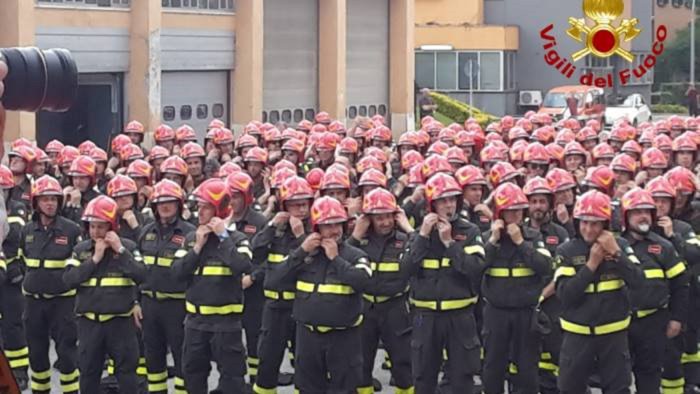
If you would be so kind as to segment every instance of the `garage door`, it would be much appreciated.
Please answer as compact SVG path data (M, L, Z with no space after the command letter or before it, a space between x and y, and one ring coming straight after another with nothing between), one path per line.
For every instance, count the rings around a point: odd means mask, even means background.
M318 105L318 0L264 0L264 78L263 119L274 123L281 120L294 124L304 118L313 118Z
M347 115L351 119L358 115L365 116L372 116L378 113L385 115L388 107L389 99L389 9L388 0L353 0L347 2Z
M203 141L209 122L215 118L221 119L228 123L228 71L201 71L196 72L162 72L162 92L161 99L162 111L161 118L167 124L175 128L185 123L193 127L196 131L199 140Z

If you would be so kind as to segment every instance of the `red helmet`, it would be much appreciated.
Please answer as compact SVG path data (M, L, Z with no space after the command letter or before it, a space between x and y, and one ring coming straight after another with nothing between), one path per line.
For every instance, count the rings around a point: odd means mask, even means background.
M647 182L645 189L651 193L652 197L665 198L676 198L676 189L666 178L662 176L658 176Z
M284 210L284 203L289 201L300 200L311 200L314 196L314 192L308 182L303 178L294 175L286 179L282 184L280 188L280 201Z
M359 181L358 186L378 186L382 188L386 188L387 184L387 179L385 174L378 170L373 169L369 169L363 173Z
M338 135L334 133L326 132L320 135L319 139L316 145L316 150L331 150L331 151L335 150L336 146L338 142Z
M695 131L698 127L698 119L696 119L691 117L687 119L686 120L685 129L687 130L691 130Z
M636 161L630 156L626 154L618 154L611 162L610 166L613 171L617 171L628 172L634 174L636 173L637 165Z
M493 199L495 207L495 218L501 218L501 213L506 210L516 210L527 209L529 206L529 202L526 196L520 187L513 183L509 182L506 182L499 185L493 192Z
M430 136L426 131L420 130L415 133L417 133L417 137L416 141L418 142L420 147L427 146L430 142L431 137Z
M575 219L585 221L610 221L612 216L611 201L609 196L596 190L592 190L585 193L578 198L575 204L573 215Z
M328 130L326 126L322 124L315 124L311 127L310 132L311 133L326 133Z
M422 164L424 160L423 156L419 152L412 150L404 153L401 158L401 166L402 170L407 170L414 166L418 164Z
M510 128L514 126L515 121L513 117L509 115L505 115L507 116L502 117L500 123L501 128Z
M613 172L609 166L600 166L588 168L586 176L584 178L583 184L589 187L595 187L602 190L608 194L611 193L614 180L614 176Z
M157 143L172 140L174 140L176 136L175 131L169 126L164 124L160 124L154 132L154 138Z
M437 173L428 179L425 186L425 194L427 202L427 209L432 212L432 203L439 199L455 196L462 196L462 189L453 176L443 173Z
M68 165L80 155L78 149L72 146L66 145L61 151L57 157L57 164L60 166L64 166Z
M326 125L330 124L332 120L330 116L327 112L322 111L318 113L317 113L314 118L315 123L318 123Z
M278 170L282 168L287 168L296 173L297 169L297 166L289 161L284 159L282 159L275 164L273 168L273 172Z
M684 195L693 194L696 192L695 181L695 175L689 170L683 167L677 166L667 172L664 176L674 188L677 192Z
M264 141L269 144L269 143L282 141L283 140L283 136L281 131L276 128L272 128L272 129L266 131L264 135Z
M224 179L231 175L232 174L237 173L242 171L241 167L239 165L232 162L227 162L220 166L218 173L217 174L218 177Z
M230 203L231 197L225 181L215 178L205 180L205 181L193 191L193 195L199 202L203 202L212 205L215 209L215 215L220 218L226 218L231 214L232 210Z
M86 140L79 144L78 148L80 155L89 155L92 150L96 147L95 143L89 140Z
M572 141L565 146L564 151L564 155L565 157L571 155L581 155L585 157L586 156L586 152L584 148L577 142L576 141Z
M591 127L583 127L576 135L576 140L581 143L583 143L587 141L594 141L598 140L598 136L596 131Z
M48 175L45 175L37 179L32 182L31 193L31 198L34 205L36 197L45 196L57 196L61 202L62 201L63 195L63 191L59 182L54 178ZM61 204L59 202L59 207Z
M224 122L220 119L213 119L209 124L207 128L209 130L216 128L221 128L226 126Z
M422 173L422 165L415 165L408 170L408 187L415 188L419 186L424 184L424 179Z
M511 147L509 151L510 161L512 163L518 162L522 162L524 158L524 154L526 149L529 144L526 140L520 139L514 143Z
M196 141L197 139L196 133L194 129L190 126L185 124L176 129L175 136L176 142L189 141Z
M359 160L356 164L356 169L358 173L362 173L371 168L377 169L378 170L383 171L383 165L378 159L373 156L365 156Z
M146 178L148 183L150 185L153 168L149 163L143 160L139 159L132 162L127 168L126 175L132 178Z
M449 145L444 142L440 141L436 141L430 145L427 151L427 155L443 155L449 147Z
M461 131L456 134L454 142L456 146L463 147L475 146L475 141L474 136L467 131L462 130L464 131Z
M564 148L560 145L555 143L551 143L547 145L546 144L545 148L550 158L550 162L557 162L560 164L564 161Z
M472 165L466 165L457 170L455 177L460 187L464 188L471 185L476 185L487 186L487 182L486 179L479 168Z
M155 160L168 158L170 155L170 151L162 146L156 145L150 151L148 156L148 160L149 162L153 162Z
M82 216L82 221L87 222L104 222L110 224L111 230L114 231L118 231L118 224L119 218L117 214L118 204L111 198L104 195L100 195L89 202L86 206Z
M433 155L425 159L423 163L422 171L424 179L430 179L434 175L438 173L446 173L451 174L453 171L453 169L446 157L438 155Z
M573 118L569 118L571 119L567 119L564 121L565 127L569 128L574 131L576 131L580 130L581 126L578 120Z
M262 148L256 147L252 147L246 154L244 158L244 162L259 162L265 165L267 164L268 154L266 150Z
M493 144L489 144L481 150L480 154L480 158L481 164L503 161L507 160L506 156L503 150Z
M546 175L546 179L550 186L553 192L559 192L574 188L578 185L570 172L560 168L554 168L550 169Z
M94 183L96 174L96 164L94 160L88 156L78 156L71 164L69 170L66 175L73 177L82 176L89 177Z
M659 134L654 138L653 142L653 146L663 151L666 150L672 150L673 145L672 141L668 135L664 134Z
M611 159L615 157L615 152L613 148L609 144L605 143L599 143L592 149L591 153L594 160L602 159L603 158L607 159Z
M641 167L644 169L652 168L655 169L666 169L668 166L668 162L665 156L661 150L652 147L645 150L641 157Z
M531 179L524 185L523 191L526 196L530 196L538 194L546 194L551 195L554 191L552 187L548 181L544 178L537 176Z
M246 124L243 130L243 134L258 135L262 134L261 133L260 125L257 124L252 122L248 122L250 123ZM226 126L222 126L218 128L222 128Z
M141 148L134 144L130 143L120 148L119 153L121 161L127 161L139 159L144 159L144 154Z
M641 155L643 150L641 146L641 145L634 140L629 140L623 144L622 149L621 147L621 152L629 154L637 155Z
M675 152L683 151L692 152L697 152L697 145L692 138L686 135L682 135L672 140L672 150Z
M670 126L672 130L680 130L684 129L685 125L683 120L680 116L676 115L671 115L668 119Z
M593 129L596 133L600 131L601 130L601 126L600 121L599 121L596 119L591 119L586 122L586 127L589 127Z
M230 144L234 142L234 136L231 130L227 128L218 128L215 133L213 141L215 145L219 145Z
M32 173L33 165L37 158L36 152L33 146L20 145L15 147L7 154L11 157L19 157L26 162L25 173Z
M377 114L373 116L372 117L371 119L374 124L379 126L385 124L385 121L384 116L381 115L381 114Z
M297 176L296 171L285 168L281 168L274 171L271 177L271 188L276 189L281 188L285 181L290 178Z
M420 144L419 137L417 133L412 131L408 131L400 135L399 140L397 144L399 146L411 146L418 147Z
M115 198L123 196L137 194L138 190L137 186L134 180L127 176L121 175L117 175L109 181L107 185L107 195L112 198Z
M621 127L617 127L612 129L608 138L611 141L617 141L623 143L628 140L628 136L625 128Z
M320 168L313 168L306 174L305 178L310 186L314 192L320 189L321 183L324 175L324 171Z
M530 136L527 131L521 127L514 127L509 130L508 135L508 140L512 142L516 139L520 138L529 139Z
M342 122L336 120L336 121L331 122L329 126L328 127L328 131L333 132L337 134L343 134L343 135L347 133L347 130L345 126Z
M304 119L298 123L296 129L302 131L306 132L308 133L311 129L313 125L309 120L305 119Z
M439 132L438 136L438 140L439 140L446 143L454 143L455 138L456 134L457 133L455 129L449 128L444 128Z
M495 132L490 132L486 135L485 140L487 144L489 144L495 141L503 142L503 137L502 135Z
M643 131L639 139L639 143L642 144L653 144L654 138L656 137L656 133L653 129L650 129Z
M135 120L133 120L128 123L124 129L124 133L137 133L142 135L145 133L145 129L143 124Z
M538 142L542 144L547 144L551 142L554 138L554 133L553 128L549 126L545 126L535 130L530 137L530 140Z
M494 188L502 183L506 182L511 181L515 178L520 174L510 163L506 162L498 162L492 166L489 172L488 177L491 184Z
M180 151L180 157L185 160L192 158L201 158L203 159L207 156L202 146L195 142L189 142L184 145Z
M623 222L627 223L627 213L631 210L650 210L655 213L656 209L655 203L653 199L652 194L648 191L639 187L635 187L624 194L621 200Z
M667 119L657 121L654 125L654 128L657 133L669 133L670 129L670 124Z
M98 147L95 147L89 154L90 157L96 162L107 162L108 160L108 156L106 152L102 149Z
M399 211L395 196L386 189L379 188L371 191L364 196L362 204L362 213L367 214L379 214L394 213Z
M381 126L376 128L375 128L371 134L371 139L374 140L383 141L389 143L392 141L392 134L391 129L385 126Z
M541 143L535 142L528 145L524 152L523 158L526 163L533 163L545 165L550 162L550 156L546 149Z
M302 154L304 151L304 147L305 147L303 142L295 138L291 138L283 144L282 148L281 148L283 151L286 150L298 153L298 154Z
M51 158L41 149L37 147L34 147L34 149L36 157L36 163L49 163L51 162ZM94 161L93 153L97 150L101 151L105 156L106 157L106 152L105 152L98 148L94 148L90 155L93 159ZM105 162L108 159L104 158Z
M165 202L176 201L182 204L185 200L185 195L180 185L172 181L164 179L154 185L153 192L150 197L150 203L155 204Z
M233 196L236 192L240 193L244 196L246 205L251 205L254 201L254 197L252 189L253 181L251 177L247 174L243 172L238 172L228 176L226 179L226 183L229 189L229 193Z
M181 158L177 156L169 157L161 164L160 169L161 174L165 174L168 173L178 175L185 177L188 175L188 166L186 162Z
M210 141L214 142L213 141L214 137L218 128L219 127L215 128L211 128L207 130L204 140L205 144Z
M236 149L239 149L251 147L256 147L258 146L258 142L256 138L254 136L250 135L243 135L237 140L236 145Z
M46 146L44 150L48 153L53 153L58 154L63 149L64 145L64 144L59 141L55 139L49 142Z
M464 165L468 163L468 160L462 148L455 146L448 149L445 153L446 159L447 157L448 162L460 165Z
M343 223L347 222L348 218L347 212L341 203L337 200L333 198L324 196L314 201L310 214L313 231L317 231L320 224L330 224Z
M14 188L15 184L13 175L11 171L8 167L4 165L0 165L0 189L9 189Z
M575 133L571 130L567 128L564 128L559 131L555 139L556 143L562 145L560 146L565 146L576 139L576 133Z
M358 153L359 147L357 142L354 138L346 137L341 140L337 147L338 154L339 153L352 154L356 155Z
M350 190L351 186L349 175L348 173L334 168L329 168L325 173L323 178L321 184L320 190L337 189L345 189Z
M515 123L515 127L522 127L525 131L529 133L533 130L533 126L531 121L525 118L521 118Z
M122 148L127 145L131 143L131 139L127 136L123 134L121 134L116 136L112 139L111 146L111 150L114 155L119 155Z

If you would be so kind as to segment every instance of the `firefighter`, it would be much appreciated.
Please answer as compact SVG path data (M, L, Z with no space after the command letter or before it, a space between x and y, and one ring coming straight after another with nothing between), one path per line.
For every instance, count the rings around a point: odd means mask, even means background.
M252 191L253 179L243 172L230 174L226 180L231 195L232 217L230 229L238 229L250 240L258 233L264 230L268 221L262 214L253 208L254 197ZM265 301L262 282L253 280L255 272L243 277L244 301L243 326L245 331L247 347L247 362L250 385L255 384L259 363L257 347L262 321L263 308ZM254 256L254 268L259 271L262 262L260 256Z
M136 302L137 286L145 277L145 268L135 243L118 235L118 204L108 196L99 196L88 203L83 214L83 220L88 228L90 239L80 242L74 249L72 258L68 260L63 280L68 287L78 289L75 306L78 326L80 363L80 390L84 393L95 393L99 392L103 364L106 355L114 360L116 377L119 384L120 393L136 393L138 384L136 370L139 354L135 323L132 319L132 311Z
M8 198L14 183L13 175L10 169L0 164L0 186L6 206L7 216L7 221L9 228L2 245L6 268L5 280L0 287L2 304L2 318L1 322L2 340L5 355L21 390L26 390L28 383L27 368L29 364L29 351L24 332L22 317L25 301L21 291L21 286L24 275L18 252L20 241L20 234L27 221L29 213L26 206L19 201Z
M13 200L22 202L27 208L31 208L31 198L30 193L31 185L31 181L28 174L32 173L34 162L36 158L36 153L31 147L25 146L18 146L11 150L8 155L9 159L9 167L12 172L14 180L14 185L9 196Z
M153 134L156 145L162 146L168 150L171 154L175 145L175 140L176 134L174 130L169 126L164 124L160 124L155 130Z
M180 156L186 161L189 174L193 181L195 187L200 185L206 178L203 171L206 157L206 154L203 148L195 142L189 142L183 146L180 151Z
M308 221L311 203L314 193L306 180L300 177L292 176L285 181L280 189L280 209L264 229L251 240L254 253L254 261L262 261L262 269L257 270L251 278L255 282L263 281L264 294L266 298L262 319L262 327L258 343L259 368L254 390L257 394L265 394L276 389L279 369L284 356L284 352L288 342L295 342L295 324L292 318L292 309L295 296L295 284L293 280L273 281L272 275L281 268L281 264L288 259L288 251L297 249L310 231Z
M528 211L527 227L535 231L539 231L542 236L546 249L553 255L559 245L569 240L568 232L561 226L551 221L551 209L553 201L553 191L549 183L543 178L537 176L529 180L523 190L528 199L529 206ZM543 336L539 365L540 393L557 393L556 382L556 375L558 368L559 351L561 344L561 331L556 323L561 313L561 304L555 295L555 282L550 282L543 290L541 298L539 302L541 311L547 315L550 323L547 328L549 332Z
M187 280L185 331L182 360L187 392L191 394L208 394L207 381L212 361L216 361L220 375L219 390L225 394L240 393L244 391L245 351L242 341L241 320L243 309L242 275L250 273L252 253L246 236L239 231L227 231L225 219L231 214L230 196L225 182L219 179L207 179L193 193L198 199L199 227L188 235L184 244L175 254L172 268L178 280Z
M572 214L575 200L577 184L575 179L568 171L558 168L554 168L547 172L546 179L552 188L554 198L552 206L553 213L552 216L552 221L557 224L566 229L569 237L573 237L576 230L572 218Z
M142 324L146 363L148 374L148 392L153 393L166 393L168 376L166 360L168 349L172 352L175 368L174 388L176 394L182 394L186 392L182 367L181 353L184 335L183 323L185 319L185 294L187 282L176 278L171 268L177 251L184 247L186 237L195 230L194 226L181 218L184 200L184 191L173 181L164 180L156 184L150 200L155 220L143 227L138 240L138 247L147 268L147 276L141 288L143 315Z
M361 327L363 352L363 370L361 383L357 390L359 394L374 393L372 374L378 343L380 339L387 350L392 361L391 371L398 393L409 393L413 388L410 353L410 339L411 323L407 307L408 277L408 266L401 261L403 252L409 244L409 235L414 231L404 213L399 209L393 194L385 189L374 189L363 197L362 214L356 223L351 236L346 243L367 253L372 271L372 278L363 295L365 300L363 309L364 319Z
M481 288L485 301L483 316L484 361L482 378L484 383L484 393L502 393L509 356L519 371L511 381L521 393L538 393L539 333L530 327L541 292L552 275L551 255L545 247L540 233L524 225L524 214L529 205L527 197L517 185L508 182L502 184L494 191L495 219L485 236L488 240L485 247L486 255L486 268Z
M329 197L321 197L315 201L311 209L312 231L297 248L291 251L288 259L281 263L278 270L269 274L272 285L290 282L296 282L296 294L293 316L296 321L295 387L302 393L324 393L329 392L350 393L355 391L360 382L362 362L362 345L359 327L363 321L361 293L367 285L371 276L371 268L365 253L360 250L342 242L345 227L348 217L343 205L336 199Z
M65 199L65 205L63 208L63 215L68 219L80 224L84 207L86 207L87 203L99 195L99 193L94 187L96 183L96 164L89 156L79 156L72 162L67 175L71 180L71 185L64 189Z
M631 291L630 295L633 312L632 322L629 329L629 338L635 384L638 393L658 393L661 382L662 369L665 349L668 343L667 338L671 339L679 335L687 314L689 290L688 286L689 276L684 262L671 242L651 231L654 224L656 206L651 193L641 188L634 188L623 195L622 200L623 235L630 245L641 264L645 279L640 287Z
M246 154L244 158L245 169L253 180L253 193L256 199L260 197L265 193L265 175L263 172L267 164L268 154L264 149L257 147L252 147Z
M76 244L80 241L81 229L77 224L60 215L59 211L63 201L63 190L55 179L46 175L33 182L31 199L34 212L32 219L22 230L20 237L20 251L26 271L23 283L23 292L27 298L23 317L28 345L31 371L31 387L33 393L50 393L51 365L49 361L49 349L50 339L55 340L58 359L56 366L60 372L61 389L64 393L77 392L79 388L79 373L77 369L77 335L73 312L75 289L70 289L62 280L62 274Z
M131 142L132 143L138 146L140 146L143 141L145 133L145 129L142 123L135 120L131 120L126 126L123 133L128 136Z
M479 278L483 267L484 251L478 228L459 215L462 202L462 189L451 175L440 173L429 179L425 188L426 208L429 212L424 218L419 231L409 246L407 255L411 285L410 301L413 311L411 350L415 392L420 394L435 393L444 349L447 356L445 369L453 392L471 393L473 388L473 375L479 371L480 346L474 312L474 306L477 300Z
M486 179L479 168L471 165L466 165L458 170L454 175L463 190L463 199L464 209L468 220L479 227L480 232L486 232L490 227L490 223L492 219L492 212L483 201L488 190Z
M599 374L602 392L617 393L630 393L631 375L631 364L628 343L628 328L630 324L630 302L627 289L639 287L643 278L639 263L632 249L624 239L614 237L608 228L612 216L609 196L598 191L592 190L583 194L576 203L573 216L577 221L578 232L576 237L561 245L557 250L556 293L563 306L560 322L563 334L562 345L560 351L558 389L564 393L586 393L588 380L595 373Z
M143 225L147 224L147 220L140 211L136 210L138 188L134 180L124 175L116 175L107 185L106 191L108 196L116 201L118 206L119 227L118 234L120 237L128 239L135 242L138 241L138 236L142 229Z

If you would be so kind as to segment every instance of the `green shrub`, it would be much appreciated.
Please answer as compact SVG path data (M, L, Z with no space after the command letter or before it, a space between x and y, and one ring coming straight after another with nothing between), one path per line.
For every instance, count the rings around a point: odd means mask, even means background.
M674 104L659 104L655 105L652 105L651 109L653 113L661 113L682 114L687 113L687 109L685 106Z
M473 117L478 121L480 125L484 128L490 123L498 120L498 118L490 114L483 112L475 107L471 107L467 104L443 94L431 92L431 96L438 107L437 111L446 117L451 119L458 123L463 124L468 118Z

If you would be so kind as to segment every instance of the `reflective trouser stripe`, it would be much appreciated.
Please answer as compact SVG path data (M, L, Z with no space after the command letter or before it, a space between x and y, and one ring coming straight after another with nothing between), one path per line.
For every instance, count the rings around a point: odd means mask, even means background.
M247 372L249 376L257 376L258 369L259 363L259 359L254 357L248 357L247 360L248 369Z
M685 353L682 354L681 361L682 364L695 363L700 363L700 352L696 352L691 354Z
M77 368L73 372L66 374L60 374L61 390L62 388L63 393L76 392L79 390L79 372Z
M365 387L358 387L357 390L357 394L374 394L374 390L373 386L367 386Z
M185 383L184 379L180 377L176 376L175 375L174 382L174 393L177 394L187 394Z
M155 372L150 372L150 370L147 374L148 386L148 392L158 392L163 391L167 392L167 378L168 376L167 371Z
M412 385L411 387L403 389L397 387L395 390L395 394L415 394L415 389Z
M562 330L575 334L586 335L604 335L622 331L628 328L631 321L631 317L628 317L621 321L611 323L592 327L569 322L562 318L560 320Z
M147 376L148 374L147 370L145 357L140 357L138 363L137 369L136 372L138 376Z
M51 373L50 369L45 371L32 371L31 378L31 389L34 391L50 391L51 387Z
M661 379L662 393L665 394L684 394L685 379L683 377L675 379Z
M277 389L275 388L269 389L263 388L257 385L257 384L258 383L254 384L253 389L254 393L259 394L277 394Z
M28 356L29 352L28 347L26 347L16 350L5 350L4 353L9 363L11 369L26 367L29 365L29 360Z

